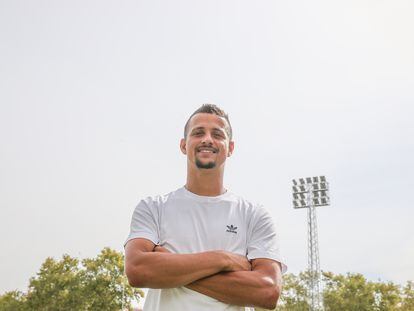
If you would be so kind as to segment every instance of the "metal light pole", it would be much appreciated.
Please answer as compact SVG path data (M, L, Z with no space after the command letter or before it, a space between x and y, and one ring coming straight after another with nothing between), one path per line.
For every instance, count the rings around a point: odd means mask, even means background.
M308 265L309 279L308 288L310 311L319 311L324 309L323 304L321 282L321 275L319 259L318 233L317 229L316 208L318 206L325 206L329 205L329 199L328 192L329 188L325 176L321 176L317 177L311 177L295 179L293 181L293 205L295 209L303 208L307 208L308 222L307 228L308 242Z

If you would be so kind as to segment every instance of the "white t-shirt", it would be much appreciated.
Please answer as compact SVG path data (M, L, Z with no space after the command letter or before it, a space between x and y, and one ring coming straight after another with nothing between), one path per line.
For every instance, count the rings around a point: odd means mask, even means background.
M269 258L282 263L282 273L287 270L279 252L278 239L273 221L267 211L261 206L257 206L230 192L215 197L201 196L194 194L183 187L164 196L149 197L139 202L135 209L132 217L130 233L125 244L130 240L136 238L144 238L164 247L173 253L181 254L202 252L212 250L223 250L246 256L250 260L257 258ZM254 310L249 308L225 304L215 299L183 287L167 289L149 289L143 310L154 311L176 311L195 310L199 311L238 310Z

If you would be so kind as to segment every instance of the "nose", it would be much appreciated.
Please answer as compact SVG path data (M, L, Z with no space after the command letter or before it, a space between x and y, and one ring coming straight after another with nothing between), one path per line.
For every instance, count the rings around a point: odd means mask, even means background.
M210 133L208 132L206 132L204 136L203 135L201 143L204 144L212 144L212 137Z

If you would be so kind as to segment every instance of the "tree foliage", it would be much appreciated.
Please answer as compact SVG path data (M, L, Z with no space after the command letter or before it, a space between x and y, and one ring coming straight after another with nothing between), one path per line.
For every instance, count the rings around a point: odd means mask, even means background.
M414 309L414 282L412 281L408 282L404 288L403 287L402 296L401 311L413 311Z
M335 275L332 273L324 273L325 288L324 293L324 302L326 311L352 310L359 311L375 311L398 310L401 304L401 290L399 286L392 283L373 282L366 280L364 276L360 274Z
M372 284L368 283L364 277L360 274L336 275L332 273L324 273L325 282L324 299L324 303L326 311L337 311L341 310L358 311L366 311L371 310L371 306L374 304L375 300Z
M379 282L368 281L362 274L353 274L349 273L345 275L337 274L330 272L324 272L322 281L323 289L323 298L325 311L414 311L414 282L409 282L403 287L390 282ZM283 275L283 289L276 311L309 311L308 298L308 294L306 289L309 278L309 273L303 272L298 275L290 274ZM260 308L255 311L265 311Z
M0 297L0 311L8 311L23 310L26 308L23 308L25 303L25 297L23 293L19 291L10 291L1 296Z
M283 280L283 291L279 302L279 306L278 310L289 311L296 311L309 310L308 298L307 287L307 283L309 278L309 274L305 272L302 272L297 276L293 274L288 274L284 275Z
M30 279L29 287L27 293L23 293L16 291L6 293L0 297L0 311L39 310L45 311L54 310L108 310L130 310L132 300L138 300L144 295L141 290L130 287L124 274L124 259L122 254L105 247L96 258L88 258L81 261L68 255L64 255L60 261L49 257L45 260L36 276Z

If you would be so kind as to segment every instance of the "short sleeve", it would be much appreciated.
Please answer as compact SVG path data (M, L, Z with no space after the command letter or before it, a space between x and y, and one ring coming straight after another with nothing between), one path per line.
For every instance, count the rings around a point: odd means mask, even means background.
M158 246L159 242L159 232L158 213L157 209L152 200L141 200L134 210L132 217L130 228L130 232L127 239L124 244L124 246L131 240L137 238L143 238L147 239L151 241Z
M265 258L274 260L280 262L282 267L282 273L287 272L287 267L280 253L279 240L274 222L267 210L261 206L257 206L255 209L249 225L249 232L247 250L247 258L250 260L258 258Z

